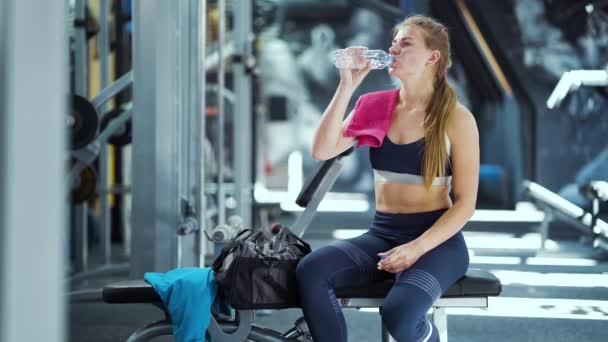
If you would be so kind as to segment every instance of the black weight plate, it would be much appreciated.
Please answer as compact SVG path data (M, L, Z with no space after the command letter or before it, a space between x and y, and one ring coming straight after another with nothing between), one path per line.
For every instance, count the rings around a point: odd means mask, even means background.
M78 184L72 188L71 193L71 202L76 204L80 204L84 202L88 201L94 198L96 194L97 186L97 175L95 171L91 166L87 166L81 171Z
M76 150L81 149L93 141L97 135L99 127L99 121L96 110L88 100L78 95L73 94L72 97L72 106L71 115L73 120L73 124L70 128L71 139L71 149Z
M118 147L122 147L130 144L132 140L132 120L128 119L121 129L119 129L116 133L109 137L108 142L109 143ZM102 117L100 127L100 131L104 130L110 122L110 121L119 116L123 112L116 110L112 110Z

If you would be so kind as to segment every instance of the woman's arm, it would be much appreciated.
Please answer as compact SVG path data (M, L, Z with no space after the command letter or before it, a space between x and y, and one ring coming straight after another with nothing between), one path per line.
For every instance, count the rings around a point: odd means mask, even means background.
M330 103L323 114L314 136L312 147L312 155L314 159L321 160L325 160L330 159L343 152L355 143L355 137L345 137L343 133L353 115L352 111L347 118L342 121L353 92L352 87L345 86L341 83L338 87Z
M330 103L323 114L319 125L315 133L312 148L312 155L314 159L321 160L331 159L351 147L355 142L355 137L344 137L344 132L352 116L352 112L345 120L344 116L350 100L353 94L356 89L371 70L371 63L368 62L366 67L362 69L340 69L340 83ZM346 49L356 52L363 52L368 48L362 47L350 47ZM361 56L357 58L364 59Z

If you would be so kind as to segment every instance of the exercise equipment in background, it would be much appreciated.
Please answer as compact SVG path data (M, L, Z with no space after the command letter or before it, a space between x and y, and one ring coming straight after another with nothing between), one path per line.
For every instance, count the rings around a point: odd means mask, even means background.
M91 143L97 135L99 128L99 121L97 112L95 108L88 100L81 96L74 94L72 96L72 106L70 114L68 117L68 122L70 134L70 148L73 150L77 150L82 148Z

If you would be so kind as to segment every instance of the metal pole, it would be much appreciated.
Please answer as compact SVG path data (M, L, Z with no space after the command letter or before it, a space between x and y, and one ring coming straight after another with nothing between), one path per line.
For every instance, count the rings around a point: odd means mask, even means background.
M77 28L75 34L75 62L74 66L75 82L75 93L88 99L88 51L86 33L86 8L87 0L75 0L75 19ZM76 205L73 210L75 229L75 260L74 269L77 271L86 271L88 268L88 204L86 203L80 205Z
M105 88L109 83L109 21L108 21L110 9L110 4L108 0L100 0L100 20L99 18L100 26L99 38L98 42L99 44L100 58L101 84L101 89Z
M200 0L198 16L199 17L198 34L198 77L197 82L199 85L199 92L197 96L200 104L197 109L198 119L194 122L199 125L199 130L200 134L198 140L200 150L199 159L201 161L199 171L199 180L200 184L199 193L199 208L197 208L197 219L201 227L198 238L199 248L199 266L205 266L205 256L207 253L207 241L204 233L208 228L206 225L207 206L205 192L206 185L205 180L205 168L209 166L204 163L203 153L204 149L206 126L206 118L205 114L206 102L206 70L205 66L206 46L207 5L206 0Z
M109 83L109 72L108 68L109 56L109 25L108 20L110 8L108 0L101 0L100 5L100 32L98 41L100 54L101 89L104 89ZM105 264L111 264L111 226L109 202L109 192L100 194L101 211L99 223L101 235L101 242L103 250L104 260ZM109 157L109 145L105 143L101 145L99 169L100 167L100 189L109 189L109 165L108 161ZM98 112L102 116L106 114L107 104L103 104Z
M88 99L88 55L85 20L86 20L86 8L87 0L75 0L75 21L76 25L75 36L75 85L76 93Z
M181 0L177 3L163 0L134 1L133 13L134 27L133 43L134 97L133 132L133 174L138 176L133 178L133 234L131 264L131 278L138 278L148 271L166 271L177 266L190 267L198 264L199 251L195 248L197 240L194 234L199 226L194 217L195 200L199 192L196 185L200 171L196 170L196 160L201 158L201 152L195 152L190 141L198 135L196 126L190 123L199 116L193 109L199 93L194 81L199 70L193 55L199 38L194 39L198 11L193 6L197 0Z
M179 202L175 200L178 196L176 143L177 139L176 119L177 115L176 99L177 89L176 64L177 62L175 25L177 14L176 8L173 3L163 0L133 1L133 78L134 82L133 93L134 110L132 121L133 136L132 149L132 173L138 177L132 177L132 241L130 278L139 279L148 271L165 272L176 267L177 244L176 229L178 223Z
M235 7L235 30L234 38L236 55L241 56L240 63L234 63L234 87L236 100L234 105L233 164L235 182L237 209L243 223L243 227L252 227L253 166L254 144L252 135L254 130L253 119L251 78L246 65L253 53L252 48L252 6L251 1L244 1Z
M198 0L181 0L177 3L178 17L177 25L178 83L178 114L177 118L179 127L178 135L179 153L178 165L179 173L179 183L178 200L180 204L179 215L180 224L177 231L179 241L178 250L178 267L184 267L199 266L198 234L200 233L200 224L196 217L198 210L198 194L200 183L198 177L202 155L199 144L195 143L200 137L199 125L195 123L199 121L200 105L198 98L198 61L197 57L198 49Z
M66 1L6 0L0 2L0 114L0 219L0 321L0 341L39 341L58 342L67 340L65 286L67 208L66 204L65 163L67 146L65 118L68 110L68 35L66 24L68 9Z
M224 50L223 46L225 39L225 0L218 0L219 19L218 22L219 27L218 48L219 63L218 80L219 89L218 90L218 141L217 146L219 151L218 158L218 215L218 224L225 225L225 196L224 181L225 143L224 139L225 127L224 89L225 85L225 69Z
M174 4L177 9L177 13L175 25L175 32L177 48L176 49L176 76L177 80L176 85L176 121L178 135L176 135L177 153L177 196L176 200L178 204L178 222L183 220L183 214L182 200L184 184L184 176L187 168L184 162L184 134L188 132L187 128L185 127L183 118L184 114L183 105L184 101L183 80L183 72L184 68L183 57L183 37L182 28L184 16L183 13L183 0L177 0ZM177 268L183 268L183 263L182 256L183 250L184 236L176 234L177 238Z

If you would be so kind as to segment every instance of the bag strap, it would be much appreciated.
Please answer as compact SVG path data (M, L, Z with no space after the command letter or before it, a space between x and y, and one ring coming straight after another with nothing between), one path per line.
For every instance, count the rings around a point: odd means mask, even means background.
M290 231L292 230L288 230L288 231L290 234L292 236L298 241L302 243L308 250L311 250L311 248L309 244L292 232Z
M241 243L249 237L255 232L250 229L246 229L237 234L237 235L231 242L222 249L222 253L225 249L226 251L230 250L237 245ZM250 234L241 239L239 239L239 238L247 232Z
M309 246L305 246L298 244L294 244L293 247L298 249L303 255L305 255L311 252L311 248Z
M282 242L285 240L287 235L294 237L295 239L301 243L309 250L311 250L311 249L310 245L291 231L287 226L281 225L281 229L278 234L279 234L283 235L281 236L279 241Z
M237 234L237 236L233 239L231 243L236 241L242 235L246 232L249 232L249 235L242 240L244 240L252 234L255 232L251 229L245 229L243 230Z
M287 236L290 232L288 228L287 230L287 227L281 224L279 232L275 235L279 235L278 238L277 244L278 246L282 246L287 238Z
M212 269L216 272L220 269L227 255L231 253L235 247L236 247L255 232L250 229L245 229L238 234L232 241L223 248L218 256L214 261L212 265ZM238 239L243 235L248 232L249 234L242 239Z
M305 255L311 252L310 246L304 241L298 237L285 226L282 226L280 231L277 233L278 237L276 243L276 247L283 248L288 248L292 247L297 249L304 255ZM293 239L291 238L295 238L295 242Z

